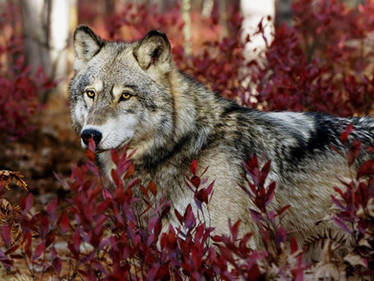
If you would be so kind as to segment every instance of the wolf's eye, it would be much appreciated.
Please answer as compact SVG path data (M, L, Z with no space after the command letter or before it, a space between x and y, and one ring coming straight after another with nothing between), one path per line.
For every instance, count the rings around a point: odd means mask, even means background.
M130 99L133 95L133 94L128 91L123 91L121 95L119 101L122 101Z
M95 95L95 92L92 90L85 90L85 94L88 95L86 96L92 99L94 99Z

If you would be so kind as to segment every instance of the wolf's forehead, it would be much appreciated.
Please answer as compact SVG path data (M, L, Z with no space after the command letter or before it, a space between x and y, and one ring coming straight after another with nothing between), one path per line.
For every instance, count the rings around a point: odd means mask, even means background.
M108 71L116 71L122 69L134 68L136 65L136 60L133 54L133 49L131 44L110 42L109 41L108 45L104 46L102 50L97 54L97 60L99 61L98 65L101 65L101 67Z
M105 84L122 83L126 80L133 80L135 81L143 77L144 75L132 53L131 49L127 48L114 52L112 49L110 52L104 50L100 53L90 63L90 71L87 71L91 74L90 80L102 80Z
M114 67L107 70L101 70L95 75L91 77L90 82L100 89L103 89L107 87L133 85L139 84L139 81L148 81L148 77L147 77L141 73L130 68L126 67Z

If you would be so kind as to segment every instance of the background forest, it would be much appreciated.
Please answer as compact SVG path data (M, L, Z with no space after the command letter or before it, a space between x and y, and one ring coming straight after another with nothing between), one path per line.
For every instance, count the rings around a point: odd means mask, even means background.
M67 93L67 84L72 75L72 32L78 24L87 24L105 39L132 41L141 38L152 28L166 32L172 44L173 57L179 68L226 98L235 99L240 105L267 111L315 111L344 116L360 116L373 113L374 85L374 1L303 0L221 1L205 0L159 1L39 0L0 0L0 280L319 280L374 280L374 161L366 162L351 182L344 182L331 197L338 210L336 216L327 219L343 228L353 241L352 252L337 257L333 252L344 244L343 238L320 235L306 245L299 245L282 227L282 217L287 215L288 205L275 214L266 208L275 189L263 185L270 166L260 167L255 156L245 166L257 184L245 190L258 208L248 211L259 227L265 249L251 249L248 244L251 234L238 238L239 222L229 222L231 233L215 237L208 223L193 214L190 208L178 216L180 227L161 232L161 220L170 210L169 202L162 200L155 205L150 203L160 188L153 183L137 179L125 185L121 181L135 173L128 151L111 153L116 164L115 188L107 189L108 183L96 166L94 152L89 149L85 152L80 148L80 140L71 129ZM186 188L194 189L197 208L209 203L214 179L207 180L196 172L198 163L193 162L186 176ZM131 204L137 200L132 193L133 188L140 188L149 207L144 210L135 210ZM304 262L303 256L308 247L323 248L319 261ZM353 142L346 164L351 165L361 149L367 149ZM345 142L350 131L349 127L340 140ZM369 177L369 181L360 181L362 176ZM149 224L142 224L144 217Z

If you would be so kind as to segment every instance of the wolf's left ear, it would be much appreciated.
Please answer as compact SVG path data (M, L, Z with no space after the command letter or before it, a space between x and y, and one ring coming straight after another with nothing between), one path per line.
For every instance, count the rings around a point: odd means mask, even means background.
M165 33L156 30L152 30L142 39L134 49L133 53L139 64L144 70L148 70L152 66L156 66L162 69L167 72L170 64L171 58L171 49L169 41Z
M79 25L76 29L74 33L74 41L73 45L74 45L75 56L74 69L77 70L83 66L93 57L98 53L104 44L104 41L99 38L89 27L84 25Z

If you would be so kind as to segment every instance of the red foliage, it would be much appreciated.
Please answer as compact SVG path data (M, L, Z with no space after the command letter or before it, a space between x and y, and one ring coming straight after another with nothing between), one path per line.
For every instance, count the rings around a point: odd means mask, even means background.
M253 72L252 79L257 85L258 103L267 110L317 111L344 116L351 116L355 113L368 113L371 108L374 96L374 84L373 71L370 61L374 54L370 48L366 45L373 29L373 16L367 11L372 11L374 7L373 2L368 1L359 6L358 10L346 7L342 2L333 0L323 0L316 4L311 0L296 1L293 5L293 9L295 25L291 27L284 25L277 27L274 40L266 51L265 56L265 67L259 66L255 61L252 65ZM244 104L253 105L247 99Z
M250 183L250 190L246 190L259 211L250 210L256 217L264 244L267 245L264 251L255 251L248 246L252 233L239 235L240 220L234 223L228 222L230 233L226 235L212 235L213 228L209 226L208 206L213 190L214 183L203 177L207 168L200 175L196 173L198 163L194 160L190 167L190 175L186 175L186 187L194 191L196 206L189 205L183 213L174 210L177 222L167 228L162 228L162 220L173 215L170 211L170 202L166 201L153 181L144 186L139 179L133 177L133 166L129 159L131 155L126 150L122 152L112 151L112 158L118 168L111 171L115 188L104 188L104 182L99 169L89 156L85 165L74 168L68 185L73 193L63 214L57 215L56 210L58 203L56 199L49 202L45 211L32 212L33 197L31 193L27 198L21 198L20 205L22 214L20 220L23 235L21 240L11 244L9 227L4 226L1 231L4 252L0 248L0 261L5 267L13 266L13 260L22 259L33 269L38 268L43 272L53 268L57 278L77 276L89 280L186 280L237 280L241 278L248 280L258 280L266 275L260 268L259 262L268 266L275 263L286 274L293 275L304 270L302 263L286 266L280 260L285 251L282 245L286 242L286 235L276 218L287 209L284 208L277 213L267 212L264 206L271 201L275 183L265 191L263 185L270 167L269 161L263 168L259 169L255 156L245 167L255 183ZM68 256L60 255L56 237L61 237L67 244ZM66 258L72 266L68 273L62 270ZM88 156L96 150L93 140L89 145ZM292 256L298 250L295 241L292 245ZM301 258L299 251L296 255Z
M2 4L0 8L3 8L1 14L0 29L7 31L1 36L0 45L0 139L6 138L11 139L24 136L33 129L31 119L41 108L38 98L45 92L55 86L44 74L41 68L35 74L31 74L29 69L24 61L23 48L23 42L16 28L11 25L20 20L17 8L9 4Z
M374 272L374 212L374 161L370 159L362 164L358 172L356 177L349 182L342 182L343 189L335 186L336 195L331 195L331 199L339 211L336 214L333 218L334 222L351 236L353 245L353 252L358 255L362 262L360 267L357 263L350 266L355 267L356 273L362 275L373 276ZM361 147L354 140L350 146L350 153L348 153L347 161L349 166L353 165L361 149L367 149L373 154L373 147ZM342 139L346 140L346 133L351 134L351 126L343 134Z
M10 226L1 226L0 233L3 244L0 250L0 263L8 268L14 265L14 260L24 259L32 272L54 269L56 277L68 276L68 280L78 277L89 280L262 280L271 272L284 279L303 280L306 267L302 262L303 252L292 237L288 236L281 224L289 205L276 212L268 209L277 186L266 181L271 166L270 161L263 164L254 156L244 165L247 185L242 188L254 205L249 211L258 228L258 235L265 247L260 251L250 248L253 233L240 234L240 221L228 222L229 234L216 236L206 219L210 200L214 189L214 180L197 173L198 161L192 162L184 183L194 194L195 205L190 205L182 212L170 210L171 203L164 198L161 190L153 181L145 183L136 178L129 151L112 151L112 159L118 168L111 172L114 188L109 188L95 162L95 145L92 140L86 153L88 161L84 166L74 168L68 186L72 193L67 206L61 214L57 212L58 200L51 201L40 213L33 210L33 195L20 199L21 214L19 221L23 233L20 241L12 242ZM354 10L335 0L322 0L319 6L311 0L299 0L293 6L295 25L291 27L283 25L276 28L274 40L269 44L261 64L256 61L247 62L252 73L243 72L244 63L243 44L240 37L241 18L236 8L232 8L228 22L229 36L220 40L216 37L194 48L191 55L185 55L181 30L183 25L177 8L163 15L151 6L126 4L123 10L106 18L106 35L110 38L131 40L141 38L148 30L157 28L167 32L173 46L174 58L180 68L228 98L240 99L244 105L271 110L311 110L343 115L366 113L371 109L374 81L370 64L373 53L363 49L361 44L374 28L373 16L374 4L369 0ZM362 260L364 265L352 265L351 273L373 274L374 263L373 256L374 199L373 160L362 165L357 178L348 183L343 183L346 189L336 188L337 195L330 196L339 211L334 218L335 222L352 236L354 251ZM0 51L15 60L14 68L0 72L0 115L0 129L5 129L8 134L19 136L25 132L37 93L50 87L44 78L35 80L23 63L20 42L13 37ZM352 165L362 147L358 142L352 142L347 164ZM67 257L59 253L58 237L66 241ZM162 220L175 215L175 224L163 228ZM346 143L353 126L348 126L340 139ZM217 20L213 17L205 21L215 28ZM69 272L63 269L66 258L69 263ZM85 17L91 17L96 12L91 10ZM245 86L249 77L253 85ZM13 109L16 101L18 113ZM261 23L258 32L263 32Z

